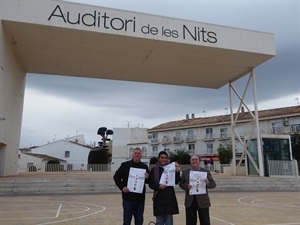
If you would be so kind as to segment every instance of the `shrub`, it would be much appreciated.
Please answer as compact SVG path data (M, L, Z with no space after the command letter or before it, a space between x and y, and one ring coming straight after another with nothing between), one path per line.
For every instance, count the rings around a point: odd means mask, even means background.
M229 164L232 158L232 146L229 144L228 144L225 146L219 145L218 149L217 150L219 155L219 159L221 164Z

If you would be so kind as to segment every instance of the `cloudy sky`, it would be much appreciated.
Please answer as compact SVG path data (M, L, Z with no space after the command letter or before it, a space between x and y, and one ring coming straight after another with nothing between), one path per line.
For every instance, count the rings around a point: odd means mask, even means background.
M144 83L104 80L35 74L27 74L20 148L43 144L79 134L83 134L88 144L97 142L101 139L96 133L98 128L104 126L110 128L141 127L150 128L165 122L184 119L186 114L194 113L196 117L220 115L229 113L229 101L228 86L226 85L219 89L208 89ZM300 1L296 0L204 0L180 0L146 0L119 1L109 0L68 0L70 1L99 6L133 11L202 22L273 33L275 34L277 56L256 68L256 79L258 106L259 110L299 105L300 95L300 34ZM233 84L242 93L248 78L245 77ZM253 106L253 97L247 94L247 104ZM238 102L234 102L235 108Z

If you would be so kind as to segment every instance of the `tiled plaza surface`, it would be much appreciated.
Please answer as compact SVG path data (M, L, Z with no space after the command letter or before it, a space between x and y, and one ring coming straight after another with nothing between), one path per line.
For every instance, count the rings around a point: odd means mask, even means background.
M74 195L41 195L19 196L0 196L0 225L44 225L48 224L69 225L122 225L122 217L121 194L89 194L81 195L78 194ZM210 194L212 205L210 212L212 225L300 225L300 192L212 192ZM184 192L177 192L177 198L179 204L180 214L174 216L174 225L185 225L184 198ZM151 193L147 193L144 217L146 225L153 220Z

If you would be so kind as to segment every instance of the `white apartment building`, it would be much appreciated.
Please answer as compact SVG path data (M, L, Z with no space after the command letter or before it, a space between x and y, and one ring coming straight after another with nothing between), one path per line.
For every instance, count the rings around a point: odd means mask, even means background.
M149 156L157 156L158 152L164 150L173 152L176 150L183 150L190 154L197 154L201 156L204 166L218 170L220 166L219 161L217 148L221 145L225 145L231 142L232 133L231 132L231 120L230 115L224 115L209 117L197 117L193 114L190 116L187 114L185 119L176 121L167 122L147 130L149 141ZM291 107L258 111L259 117L259 129L262 134L284 134L288 135L300 132L300 106ZM235 128L240 137L243 139L253 133L254 122L249 113L242 111L239 116L236 128ZM243 145L239 142L238 138L235 138L236 143L234 147L237 160L241 156L244 150ZM290 159L292 159L290 154Z

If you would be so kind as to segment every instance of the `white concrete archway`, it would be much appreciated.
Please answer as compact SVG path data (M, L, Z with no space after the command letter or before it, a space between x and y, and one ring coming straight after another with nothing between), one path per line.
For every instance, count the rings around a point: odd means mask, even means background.
M0 64L0 176L16 175L17 171L17 164L24 95L25 77L27 72L35 73L87 77L168 84L210 88L219 88L251 72L254 68L275 56L275 43L273 34L221 26L210 24L125 11L53 0L37 1L25 1L0 1L0 47L1 51Z

